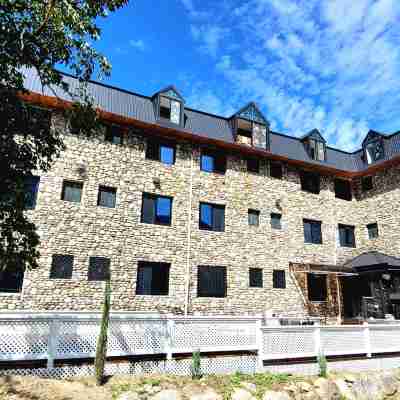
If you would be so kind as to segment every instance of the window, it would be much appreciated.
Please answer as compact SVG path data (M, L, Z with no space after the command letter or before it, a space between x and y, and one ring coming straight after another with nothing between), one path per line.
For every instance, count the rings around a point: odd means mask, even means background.
M74 256L70 255L61 255L55 254L57 255L53 255L50 273L50 279L70 279L72 276Z
M168 120L176 124L180 124L181 116L181 104L179 101L173 100L169 98L164 96L160 96L160 105L159 112L160 118Z
M159 161L164 164L171 165L175 163L175 158L176 148L175 144L165 142L161 142L155 139L150 139L147 141L146 154L146 158L149 159Z
M339 224L338 228L339 230L339 238L340 246L343 247L355 247L355 243L354 226Z
M138 295L168 295L169 291L169 277L170 263L165 263L153 262L139 261L138 264L137 278L136 293Z
M301 171L300 173L301 187L302 190L308 192L316 194L320 194L320 178L319 174L307 171Z
M273 270L273 288L281 289L285 289L286 287L286 280L285 271L283 270Z
M320 161L325 161L325 146L324 142L317 140L313 139L309 139L308 142L308 149L310 157L315 160Z
M259 173L260 167L259 159L255 158L247 158L246 162L247 164L247 171L253 173Z
M367 177L363 177L361 181L362 190L365 192L373 189L373 177L371 176L365 176Z
M221 298L226 297L227 286L226 281L226 267L212 266L198 266L198 286L197 290L198 294L198 297L214 297Z
M304 219L303 221L304 235L304 239L305 243L322 244L322 240L321 223L320 221L316 221Z
M248 212L248 224L252 226L259 226L259 221L260 211L251 209L249 209Z
M123 145L123 132L122 128L116 125L106 125L105 141L115 144Z
M35 176L31 176L25 180L24 185L25 207L25 209L34 209L36 206L37 197L40 179L39 177Z
M206 203L200 203L200 211L199 224L199 228L203 230L208 230L222 232L225 230L225 206Z
M281 223L281 219L282 215L277 213L271 213L271 228L274 229L280 229L282 228Z
M17 293L21 292L23 283L24 274L23 270L19 269L14 269L10 270L0 270L0 293Z
M105 281L110 279L110 259L103 257L91 257L89 258L88 281Z
M272 162L271 160L270 165L270 176L276 179L282 179L283 175L282 164L281 164L278 162Z
M373 140L372 140L365 145L365 153L368 165L383 158L384 156L383 139L381 138L377 138Z
M171 225L172 213L172 198L163 196L156 195L145 193L143 193L142 202L141 222L143 223L163 225Z
M62 195L62 200L71 202L75 202L80 203L81 199L82 191L83 187L83 183L77 182L65 181L63 182Z
M103 186L99 186L98 199L97 205L100 206L111 208L115 208L116 202L116 189L114 188Z
M310 273L307 274L308 293L308 297L310 301L319 302L326 301L327 297L327 279L326 275L321 275Z
M346 180L340 179L335 179L334 181L335 197L338 198L349 201L353 200L352 199L352 193L351 182Z
M367 225L368 235L369 239L374 239L378 237L379 237L378 223L372 223Z
M201 161L200 159L201 166L201 170L207 172L214 172L224 174L226 171L226 159L225 155L208 151L203 151L201 155Z
M255 287L262 288L263 286L263 270L260 268L250 268L249 271L249 287Z

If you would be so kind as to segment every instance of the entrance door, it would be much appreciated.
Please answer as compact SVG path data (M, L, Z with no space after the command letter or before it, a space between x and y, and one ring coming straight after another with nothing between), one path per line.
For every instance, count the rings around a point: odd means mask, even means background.
M341 278L343 302L343 314L344 318L362 318L362 301L363 297L367 297L371 295L370 287L367 280L361 276L345 276Z

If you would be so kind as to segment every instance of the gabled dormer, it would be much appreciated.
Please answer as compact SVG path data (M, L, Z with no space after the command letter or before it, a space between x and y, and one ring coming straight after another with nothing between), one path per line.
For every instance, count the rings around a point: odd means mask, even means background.
M152 96L155 111L156 119L160 121L166 121L183 127L184 115L184 100L183 98L174 86L169 86L156 93Z
M317 161L322 161L320 162L326 161L326 142L325 140L317 129L313 129L313 130L306 134L301 139L310 158Z
M384 137L381 133L371 130L370 130L362 143L364 156L364 160L369 164L371 164L384 158Z
M232 124L236 143L267 149L269 148L269 123L260 111L254 102L251 102L231 117Z

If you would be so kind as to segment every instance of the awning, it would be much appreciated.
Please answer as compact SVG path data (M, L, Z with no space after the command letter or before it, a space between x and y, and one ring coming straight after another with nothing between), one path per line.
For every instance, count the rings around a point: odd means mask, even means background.
M371 251L362 254L350 260L343 264L343 268L350 269L356 272L375 272L384 271L389 269L394 270L400 270L400 259L395 257L391 256L375 251Z

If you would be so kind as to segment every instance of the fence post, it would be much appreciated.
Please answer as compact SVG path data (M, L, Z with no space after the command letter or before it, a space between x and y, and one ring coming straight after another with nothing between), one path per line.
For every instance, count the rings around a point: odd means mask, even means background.
M263 332L261 328L262 328L262 320L260 319L258 320L257 320L255 325L256 333L256 337L257 357L257 361L256 372L262 372L263 370Z
M58 336L58 332L59 328L57 318L52 318L54 319L49 320L49 330L47 346L48 351L47 352L47 368L50 369L54 368L54 361L56 357L57 352Z
M317 358L320 354L322 350L321 347L321 329L320 325L316 325L315 327L314 334L314 347L316 356Z
M363 327L364 338L365 344L365 349L367 357L369 357L369 359L372 355L371 349L370 330L369 326L367 322L364 322Z
M169 319L167 320L166 345L166 350L165 348L167 360L171 360L172 359L173 341L175 325L175 321L173 319Z

